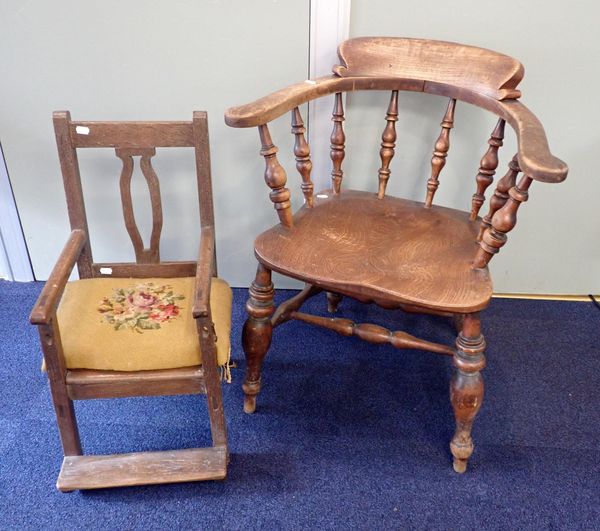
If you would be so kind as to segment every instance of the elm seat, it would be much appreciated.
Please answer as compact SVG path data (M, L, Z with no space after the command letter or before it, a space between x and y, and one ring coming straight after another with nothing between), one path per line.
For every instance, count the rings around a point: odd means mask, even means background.
M330 189L315 196L313 208L302 208L295 215L292 229L277 225L261 234L255 242L255 251L259 260L273 270L307 282L315 282L334 291L350 291L377 300L390 300L406 304L417 304L428 308L467 312L479 310L487 306L492 293L492 283L487 268L473 269L472 263L478 249L477 236L480 220L470 221L468 213L438 206L424 210L423 203L387 196L381 200L373 193L345 189L342 194L333 194Z
M174 278L98 278L78 280L68 283L58 309L57 317L67 369L84 369L122 371L139 371L181 368L201 365L201 355L196 324L192 315L192 305L194 297L194 277ZM216 333L217 364L221 366L228 364L230 348L232 293L228 283L218 278L213 278L211 284L210 305ZM122 294L131 293L131 301L114 302L116 290L123 290ZM172 291L173 305L161 300L161 296L153 294L159 289L164 296ZM138 294L144 290L149 291L145 299Z

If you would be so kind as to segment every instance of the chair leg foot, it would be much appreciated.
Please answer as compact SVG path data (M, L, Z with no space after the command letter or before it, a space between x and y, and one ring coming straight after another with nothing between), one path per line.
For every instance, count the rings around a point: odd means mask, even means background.
M252 414L255 412L256 408L256 404L257 396L255 395L245 395L244 398L244 403L243 407L244 413L248 414Z
M472 455L474 446L471 434L473 422L481 406L484 392L483 380L480 372L485 366L485 358L483 353L485 349L485 341L480 332L480 321L478 313L465 316L462 328L457 340L457 349L453 359L456 370L450 385L450 398L454 411L456 423L456 430L450 446L453 457L453 468L458 473L464 473L467 468L468 459Z
M339 304L343 298L342 295L332 292L327 292L326 294L328 306L327 308L329 313L336 313L338 309Z
M467 466L467 460L465 459L460 459L454 458L453 463L453 467L454 471L460 474L466 472Z
M272 326L270 318L274 312L274 287L271 281L271 271L259 264L255 279L252 284L249 291L250 296L246 305L248 316L243 328L242 337L242 342L247 364L245 379L242 387L245 395L244 402L244 412L253 413L256 409L256 400L261 388L261 369L264 358L270 346L272 337Z

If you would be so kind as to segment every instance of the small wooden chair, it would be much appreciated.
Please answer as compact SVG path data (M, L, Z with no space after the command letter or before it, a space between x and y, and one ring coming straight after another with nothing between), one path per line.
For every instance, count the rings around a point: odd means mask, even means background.
M53 118L72 232L31 313L30 321L38 327L65 458L56 484L60 491L225 478L228 459L227 441L218 364L226 369L229 357L232 294L228 284L216 277L215 244L207 118L206 112L195 112L191 122L73 122L68 112L55 112ZM113 455L83 455L72 400L206 393L213 447ZM123 165L119 184L125 224L135 251L136 263L95 263L92 257L76 148L114 148ZM195 153L201 227L199 261L161 262L159 248L162 225L162 210L159 183L151 162L157 147L194 147ZM140 166L150 191L153 224L149 248L145 248L133 214L131 187L135 156L140 158ZM76 263L80 280L67 282Z
M343 42L337 50L341 63L333 68L334 75L296 84L249 104L227 110L225 122L232 127L258 127L266 168L264 177L280 223L257 237L254 249L259 265L247 305L248 317L243 330L243 343L247 360L244 410L253 413L261 386L261 365L271 342L272 329L293 318L375 343L391 343L394 347L424 350L452 357L456 371L449 388L456 419L456 432L450 444L456 472L464 472L473 447L470 428L483 400L484 339L480 325L480 312L491 302L492 286L487 264L507 241L507 233L515 227L517 210L527 199L531 182L560 182L567 176L567 165L550 154L543 128L535 116L517 100L521 94L517 87L523 76L523 67L517 60L489 50L440 41L397 38L357 38ZM423 203L385 195L395 149L399 91L423 92L449 98L434 149ZM358 90L391 90L391 96L382 135L377 192L341 190L345 149L343 93ZM476 176L476 189L468 212L437 206L433 201L446 160L457 100L485 109L498 117ZM342 295L405 311L454 317L459 332L455 348L371 324L357 324L348 319L322 317L298 311L305 300L323 290L327 292L329 312L335 312ZM335 93L330 143L332 187L314 196L311 175L312 165L299 105ZM267 123L291 110L291 132L295 137L294 152L305 202L296 214L292 213L286 173L278 161ZM486 216L478 217L488 188L492 184L507 121L517 134L518 150L492 196ZM272 270L307 283L304 290L275 309L273 299Z

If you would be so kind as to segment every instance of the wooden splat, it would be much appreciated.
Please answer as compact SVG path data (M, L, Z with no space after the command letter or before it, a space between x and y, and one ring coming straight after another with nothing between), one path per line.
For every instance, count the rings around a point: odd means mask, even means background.
M163 222L160 189L160 185L151 163L151 159L155 154L155 148L115 148L116 153L123 163L123 167L120 178L120 190L125 224L134 248L137 263L160 263L160 256L159 245ZM135 220L131 194L131 184L134 166L133 156L139 156L141 170L149 189L151 201L152 215L153 222L149 248L145 248Z

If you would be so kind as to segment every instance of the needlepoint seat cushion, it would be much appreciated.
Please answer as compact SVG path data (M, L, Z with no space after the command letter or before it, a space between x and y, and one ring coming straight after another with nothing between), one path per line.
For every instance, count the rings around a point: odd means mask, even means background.
M255 242L255 252L260 261L275 271L337 291L359 295L377 300L392 300L407 304L416 304L434 309L461 312L477 311L487 306L492 293L492 284L487 268L474 269L472 263L478 249L477 236L480 220L470 221L468 213L438 206L424 208L422 203L389 196L380 199L373 193L345 189L340 195L328 190L314 196L314 208L302 208L295 214L292 228L285 228L280 224L261 234Z
M167 369L201 365L201 359L196 323L192 315L195 279L190 277L174 278L98 278L79 280L68 283L57 312L57 318L67 368L124 371L133 371ZM229 358L231 321L232 291L226 282L218 278L213 278L211 284L210 304L217 337L217 356L219 365L227 364Z

